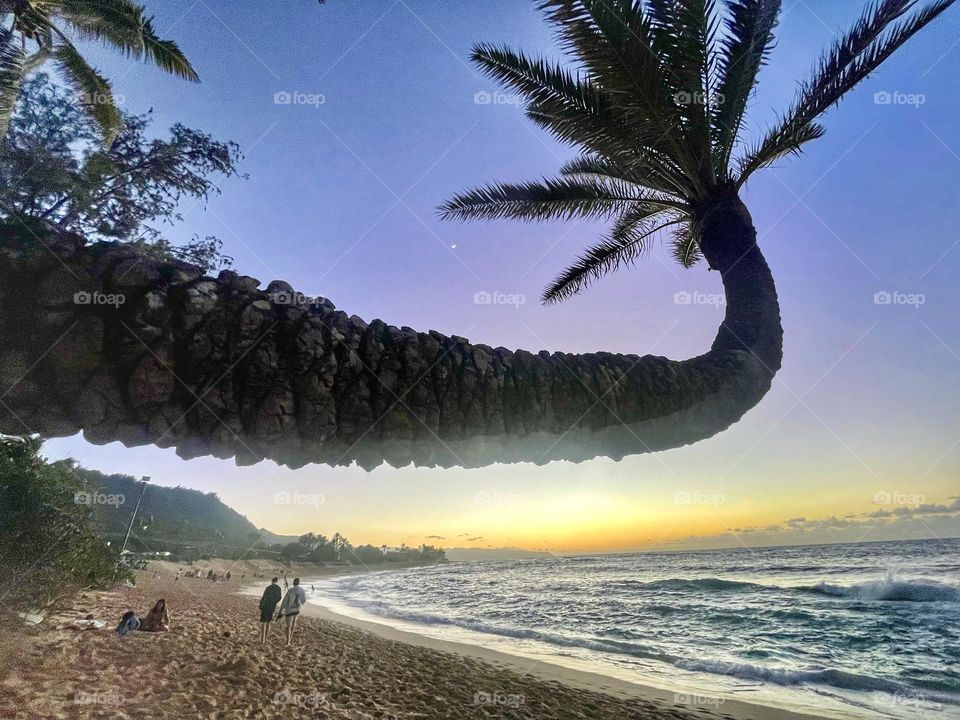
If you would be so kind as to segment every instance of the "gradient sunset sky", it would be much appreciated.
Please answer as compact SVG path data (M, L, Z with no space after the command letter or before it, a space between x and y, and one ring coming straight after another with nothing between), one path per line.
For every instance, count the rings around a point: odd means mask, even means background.
M210 458L181 462L171 450L90 445L78 437L49 441L45 452L51 459L69 456L100 471L152 476L154 483L212 491L259 526L281 533L340 531L356 543L491 547L508 546L569 552L960 536L960 181L960 8L955 8L911 42L827 117L827 135L802 156L757 174L743 193L777 282L785 331L785 363L768 396L733 429L695 446L623 460L501 466L472 470L307 467L294 472L266 462L245 468ZM557 144L527 120L514 101L467 63L473 42L496 42L559 57L540 13L526 0L480 0L471 3L401 0L263 3L204 0L145 0L159 31L179 42L204 81L194 86L98 50L92 53L129 112L154 111L157 133L178 121L242 145L249 180L228 180L207 208L188 204L172 238L218 234L239 271L262 280L285 279L306 294L325 296L350 314L515 348L693 356L709 347L723 312L712 303L677 303L678 292L706 299L721 292L719 277L702 266L684 271L663 248L562 305L543 307L538 292L603 229L595 223L441 223L434 208L455 191L491 180L516 181L552 175L575 150ZM823 48L859 14L863 1L785 0L773 63L763 71L749 128L761 131L789 101ZM525 296L520 306L474 304L480 290ZM274 96L285 91L316 102L277 104ZM893 293L899 302L877 304L877 293Z

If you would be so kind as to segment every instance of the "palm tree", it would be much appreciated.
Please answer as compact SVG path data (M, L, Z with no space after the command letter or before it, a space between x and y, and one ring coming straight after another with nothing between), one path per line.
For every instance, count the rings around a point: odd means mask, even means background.
M130 0L0 0L0 135L6 133L22 80L27 73L48 60L54 62L77 93L78 101L101 126L107 145L113 140L123 123L109 82L88 63L74 44L72 38L98 41L130 57L148 59L165 71L191 81L198 81L198 76L176 44L157 35L144 7Z
M675 259L686 268L705 258L712 269L720 272L731 304L714 348L751 351L773 371L779 366L781 333L773 281L756 243L756 232L738 192L754 172L800 150L825 132L819 119L905 42L955 2L938 0L906 19L918 0L883 0L869 7L846 35L838 39L800 90L793 105L756 145L743 146L740 136L758 74L772 50L781 0L729 0L725 34L720 35L721 18L712 0L549 0L543 3L563 45L580 66L578 72L501 47L482 44L474 47L473 60L487 74L525 97L528 118L562 141L580 148L582 154L562 167L558 178L517 184L493 184L459 194L441 207L443 218L543 220L576 218L611 219L613 228L543 291L545 302L558 302L583 290L595 280L643 255L656 235L669 229Z
M585 151L553 181L486 187L455 197L442 210L451 218L611 217L611 233L545 291L547 300L565 299L611 269L638 257L656 233L671 228L677 259L689 266L702 257L721 275L728 300L725 319L709 352L683 362L652 356L515 352L349 316L322 298L308 298L278 280L261 289L257 280L224 270L214 279L188 263L150 259L129 246L95 243L42 226L15 222L0 229L0 433L63 436L83 430L88 441L173 446L182 457L212 455L250 464L269 458L293 468L315 462L371 468L383 463L474 467L497 462L581 461L601 455L616 458L694 443L728 428L764 397L781 363L783 341L775 286L739 190L753 172L801 149L824 132L817 119L907 40L954 2L939 0L918 10L915 0L881 0L829 49L787 113L757 144L741 149L737 142L758 72L770 54L779 0L730 0L725 32L711 0L553 0L544 3L564 45L582 64L578 73L507 50L480 45L474 56L485 70L526 95L532 120Z

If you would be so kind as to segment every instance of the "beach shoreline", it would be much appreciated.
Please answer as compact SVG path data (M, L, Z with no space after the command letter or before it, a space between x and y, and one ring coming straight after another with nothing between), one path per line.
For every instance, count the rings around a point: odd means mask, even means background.
M307 605L292 645L285 645L282 625L276 622L265 645L258 643L257 599L248 588L269 582L270 568L225 561L209 563L216 573L231 568L231 582L212 582L202 578L176 578L176 564L156 563L136 574L136 585L80 593L38 625L0 626L0 644L8 658L0 664L0 717L18 720L155 720L159 718L304 718L331 720L487 720L500 717L511 720L807 720L815 717L730 700L717 705L683 705L671 693L541 662L537 663L479 647L443 642L343 616L319 606ZM135 632L121 638L113 631L121 615L130 608L142 616L162 596L170 609L170 633ZM288 578L298 573L308 585L310 578L345 573L352 568L328 568L320 575L311 566L288 568Z
M689 703L691 711L713 706L725 716L738 719L759 718L766 720L827 720L826 716L810 714L727 698L707 696L697 692L681 693L638 682L633 682L591 671L572 668L546 661L513 654L469 643L440 639L398 628L385 623L368 620L337 612L316 602L316 598L310 598L302 614L350 626L388 640L447 653L453 653L478 660L523 675L532 675L545 682L558 683L571 688L606 694L620 699L652 701L667 707L677 706L678 695L703 701Z

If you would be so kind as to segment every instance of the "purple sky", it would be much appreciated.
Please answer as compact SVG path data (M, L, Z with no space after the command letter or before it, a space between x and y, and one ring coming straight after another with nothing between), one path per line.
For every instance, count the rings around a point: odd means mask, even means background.
M784 367L763 403L726 434L692 447L628 460L445 471L306 468L292 473L268 464L242 469L212 458L182 463L171 452L151 448L93 447L77 437L48 443L50 457L74 456L93 469L151 475L156 483L213 490L256 523L281 532L339 529L355 540L418 543L429 534L484 536L478 543L571 550L652 547L697 534L696 544L776 542L783 529L730 536L725 529L766 527L791 518L861 517L867 523L852 529L808 521L799 541L960 534L957 513L931 513L927 519L867 518L881 496L947 506L960 487L960 325L956 318L960 261L960 86L960 10L952 9L827 116L828 133L803 156L756 175L744 193L778 284L786 336ZM501 91L466 62L474 41L503 42L556 57L549 31L531 2L438 3L421 0L283 3L169 0L147 3L159 30L180 43L204 81L195 87L106 53L94 54L129 112L154 107L158 132L177 121L241 144L249 181L227 181L209 207L184 207L185 222L170 232L177 239L214 233L223 238L237 270L267 282L277 277L365 318L465 335L478 342L537 350L651 352L678 358L700 353L710 344L723 310L709 304L677 305L676 293L719 294L719 278L702 267L683 271L663 248L562 306L539 306L538 293L602 228L590 223L440 223L433 209L453 192L491 180L515 181L550 175L573 153L534 127L506 94L479 105L475 94ZM774 62L763 72L749 127L762 129L789 100L821 50L860 13L861 2L785 1ZM324 503L292 508L272 502L277 491L322 494ZM526 296L520 306L474 304L478 290ZM876 292L916 296L914 304L875 304ZM278 92L298 93L301 103L276 104ZM551 517L523 530L524 517Z

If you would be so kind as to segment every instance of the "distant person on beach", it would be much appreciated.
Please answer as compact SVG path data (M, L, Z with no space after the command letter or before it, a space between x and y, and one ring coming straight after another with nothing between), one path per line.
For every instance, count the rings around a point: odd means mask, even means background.
M260 636L261 643L265 643L266 639L273 617L274 612L281 599L282 592L278 584L278 578L274 577L269 585L264 591L261 598L259 606L261 627Z
M140 620L133 611L128 611L123 614L120 623L116 629L116 631L120 636L124 636L129 633L137 630L140 626Z
M293 579L293 586L287 590L280 607L280 611L285 620L285 624L287 645L291 644L292 638L295 631L296 622L302 607L306 603L306 598L304 590L300 585L300 580L298 577Z
M161 598L157 602L140 625L139 630L147 632L167 632L170 628L170 620L166 605L165 600Z

